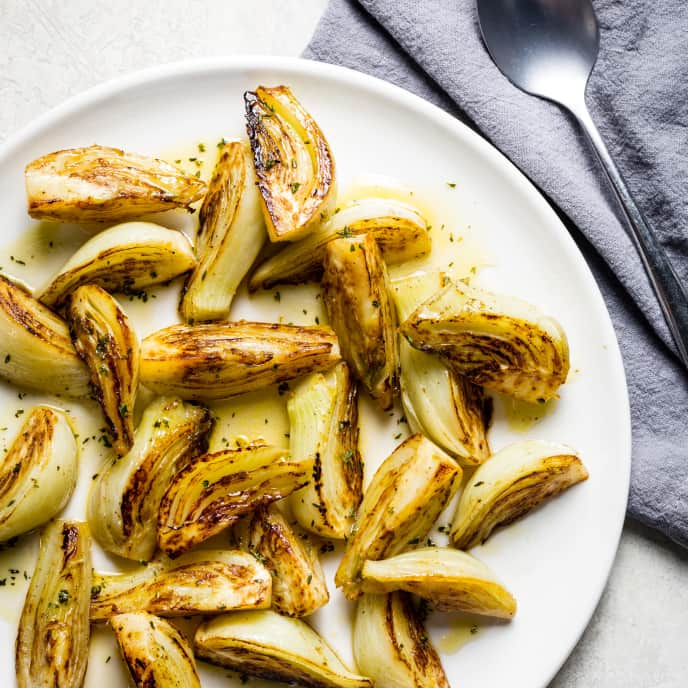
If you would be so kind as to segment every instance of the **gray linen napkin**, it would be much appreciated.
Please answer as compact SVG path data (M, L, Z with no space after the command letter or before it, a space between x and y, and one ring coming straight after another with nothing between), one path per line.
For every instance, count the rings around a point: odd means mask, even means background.
M633 459L629 514L688 547L688 377L674 356L671 339L640 262L615 213L613 202L593 157L572 120L553 104L525 95L509 83L491 62L480 39L474 0L332 0L304 56L350 67L395 83L468 120L527 175L563 213L568 226L591 267L607 303L622 350L631 399L633 430ZM688 281L688 4L684 0L594 0L601 28L601 52L588 89L588 105L611 152L651 225L656 229L680 276Z

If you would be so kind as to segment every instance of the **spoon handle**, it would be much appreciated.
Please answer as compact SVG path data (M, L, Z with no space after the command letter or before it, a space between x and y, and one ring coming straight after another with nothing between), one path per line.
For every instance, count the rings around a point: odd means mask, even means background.
M665 318L675 342L682 362L688 369L688 295L680 281L665 252L637 206L621 174L609 153L587 109L588 108L576 108L575 115L586 134L614 190L630 230L630 235L639 254L658 299Z

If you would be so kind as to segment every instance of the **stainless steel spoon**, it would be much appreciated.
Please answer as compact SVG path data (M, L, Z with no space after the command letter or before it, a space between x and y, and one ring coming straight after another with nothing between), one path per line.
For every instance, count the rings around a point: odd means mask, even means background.
M597 57L599 45L599 32L596 17L590 0L477 0L479 21L483 39L493 60L501 71L519 88L529 93L558 103L573 114L586 134L614 190L631 236L654 289L684 365L688 368L688 297L663 249L642 215L609 153L586 107L585 91L589 76Z

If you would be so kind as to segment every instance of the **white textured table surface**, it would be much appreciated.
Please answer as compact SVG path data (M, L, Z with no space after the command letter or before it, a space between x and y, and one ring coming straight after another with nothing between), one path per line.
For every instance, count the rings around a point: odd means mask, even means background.
M298 55L305 46L328 0L263 0L259 3L242 0L107 0L0 0L0 141L66 98L114 76L155 65L191 57L245 53ZM626 524L619 552L604 596L584 636L550 688L670 688L688 686L688 553L636 524Z

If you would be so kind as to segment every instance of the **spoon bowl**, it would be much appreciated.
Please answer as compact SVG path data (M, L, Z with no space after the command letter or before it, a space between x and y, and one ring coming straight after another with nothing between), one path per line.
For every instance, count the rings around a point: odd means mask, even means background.
M479 0L478 5L479 20L483 39L493 60L504 74L519 88L534 95L562 103L574 100L573 106L584 90L599 51L599 31L592 4L587 0Z

